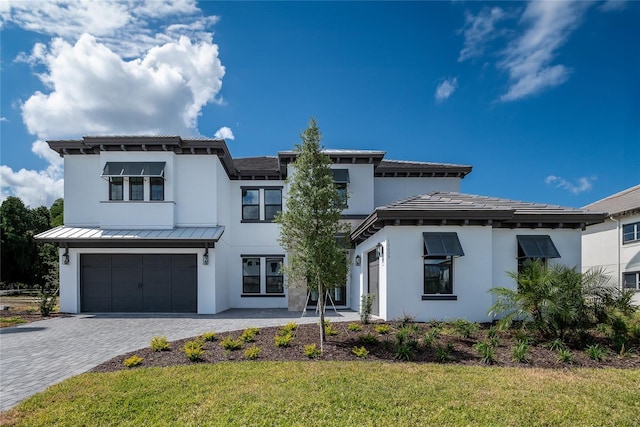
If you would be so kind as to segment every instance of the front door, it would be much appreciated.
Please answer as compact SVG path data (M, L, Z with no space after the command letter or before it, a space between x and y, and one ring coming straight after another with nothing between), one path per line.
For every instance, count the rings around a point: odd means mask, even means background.
M374 295L374 301L373 301L371 314L375 315L379 315L379 259L377 255L377 251L373 250L367 254L368 262L368 293Z

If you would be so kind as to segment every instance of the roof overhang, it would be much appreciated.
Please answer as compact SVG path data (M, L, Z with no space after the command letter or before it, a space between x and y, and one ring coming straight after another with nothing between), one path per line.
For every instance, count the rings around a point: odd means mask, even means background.
M80 227L60 226L53 229L46 231L35 236L36 240L57 243L64 247L106 247L110 248L121 247L133 248L162 247L214 247L224 232L225 226L209 227L176 227L172 229L104 229L97 227Z

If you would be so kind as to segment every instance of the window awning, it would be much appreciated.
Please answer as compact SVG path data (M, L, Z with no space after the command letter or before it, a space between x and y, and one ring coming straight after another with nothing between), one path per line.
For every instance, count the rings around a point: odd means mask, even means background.
M106 162L105 166L102 173L102 177L164 177L164 171L166 162Z
M458 237L456 232L424 232L423 237L427 255L432 256L465 256Z
M348 183L350 182L349 177L349 170L347 169L332 169L333 179L334 183Z
M526 258L560 258L560 255L549 235L517 235L518 244L523 253Z

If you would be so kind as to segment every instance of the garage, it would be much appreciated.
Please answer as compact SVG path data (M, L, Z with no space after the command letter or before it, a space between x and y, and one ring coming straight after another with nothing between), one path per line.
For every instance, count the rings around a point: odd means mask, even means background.
M80 258L81 265L80 278L80 311L85 312L197 312L197 256L193 254L82 254Z

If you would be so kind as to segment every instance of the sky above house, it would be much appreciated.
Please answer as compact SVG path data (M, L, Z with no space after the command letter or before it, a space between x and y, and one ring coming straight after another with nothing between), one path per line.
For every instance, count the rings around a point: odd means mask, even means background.
M107 1L4 1L0 2L1 48L1 107L0 199L15 194L31 207L47 205L63 195L63 160L47 147L46 140L80 138L84 135L126 135L145 134L224 137L234 158L268 155L293 148L312 115L319 122L325 148L384 150L388 159L473 165L473 172L462 181L461 192L579 207L640 183L640 2L612 1L470 2L198 2L191 0Z

